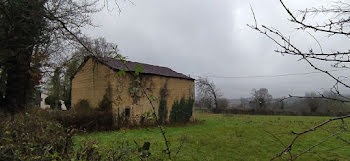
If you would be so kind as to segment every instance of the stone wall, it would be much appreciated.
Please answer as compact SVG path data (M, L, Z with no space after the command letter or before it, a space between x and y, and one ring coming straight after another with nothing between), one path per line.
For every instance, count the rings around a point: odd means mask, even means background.
M90 58L75 76L72 81L72 108L80 99L87 99L92 107L97 107L102 100L109 86L111 90L110 96L112 103L113 112L116 114L121 114L126 112L130 114L129 117L137 121L143 113L151 112L152 108L148 100L144 95L141 90L132 92L130 92L130 88L134 86L131 80L135 80L131 74L127 72L125 76L118 76L116 72L108 67ZM144 88L149 96L158 98L157 100L151 101L156 108L156 112L158 112L159 102L161 98L165 99L167 103L168 119L172 105L177 100L179 100L183 97L187 99L190 98L194 98L194 81L185 79L166 77L157 75L141 74L141 84Z
M92 107L97 107L98 105L101 101L105 93L109 83L110 83L110 77L116 73L112 71L112 70L91 58L85 63L85 65L81 67L72 80L72 99L71 104L73 108L80 100L84 99L88 101Z

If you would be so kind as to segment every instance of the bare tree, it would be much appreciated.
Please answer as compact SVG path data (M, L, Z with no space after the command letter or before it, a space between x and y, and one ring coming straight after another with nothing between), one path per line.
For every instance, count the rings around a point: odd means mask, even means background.
M330 37L340 36L344 38L349 38L350 32L350 4L341 1L335 2L331 7L308 8L297 11L298 14L292 12L282 0L280 0L280 4L289 16L289 21L298 26L296 30L306 34L314 39L315 43L318 47L314 48L305 49L293 42L291 37L284 34L276 28L263 25L258 25L253 8L252 11L255 21L255 25L248 25L253 29L264 35L274 42L279 47L274 51L285 56L285 54L289 55L298 56L302 60L303 60L316 70L322 72L327 75L335 81L332 92L339 96L335 98L322 95L315 97L311 97L315 99L317 98L337 101L342 102L350 102L350 99L342 94L339 87L350 88L349 82L345 81L344 77L340 77L333 74L323 66L326 63L332 63L332 67L339 68L349 68L350 56L350 50L335 49L329 50L324 49L321 44L313 34L324 34ZM333 118L307 130L300 132L291 132L295 136L288 145L284 145L284 149L274 157L271 160L281 157L285 153L289 154L289 160L293 160L310 151L317 146L326 142L330 138L335 137L339 138L339 134L346 132L348 132L344 125L344 119L349 118L350 114L342 117ZM299 153L292 155L292 148L297 139L301 136L318 129L334 121L340 121L340 130L334 130L330 136ZM302 96L289 96L291 97L306 98ZM350 141L344 139L339 139L347 143ZM321 20L321 22L317 22L316 20Z
M271 96L268 92L268 89L264 88L260 88L259 90L253 89L251 95L252 93L252 103L254 103L257 107L258 110L266 110L267 105L271 103L272 99L272 94Z
M200 97L208 102L210 102L210 106L211 108L211 103L213 103L216 110L219 106L218 103L218 99L220 96L219 91L213 82L211 82L206 78L200 78L196 80L196 85L198 93L198 94Z
M71 58L69 59L77 59L81 61L87 56L93 56L98 58L103 57L114 57L119 51L116 44L108 42L107 41L105 38L101 37L94 39L92 39L88 37L83 37L85 38L81 38L82 41L85 45L85 47L81 47L74 51ZM115 52L110 52L113 51Z

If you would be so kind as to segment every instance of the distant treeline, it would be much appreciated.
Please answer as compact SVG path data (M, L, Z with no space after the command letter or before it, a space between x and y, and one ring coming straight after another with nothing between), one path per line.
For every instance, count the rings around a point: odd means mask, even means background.
M197 111L204 112L219 114L238 114L257 115L274 115L293 116L342 116L347 114L349 113L343 113L341 112L336 114L332 113L329 114L325 113L320 113L304 112L286 111L281 111L267 110L259 111L261 110L249 109L243 109L233 108L231 109L196 109Z
M263 99L263 106L261 103L262 101L257 99L253 97L249 98L233 99L222 99L218 102L226 102L224 103L219 103L218 108L210 108L211 106L206 105L206 102L201 101L197 101L196 104L197 109L207 112L220 113L244 114L248 114L269 115L276 115L315 116L338 116L345 115L350 113L350 104L343 99L347 97L341 97L331 92L325 92L321 94L317 94L314 92L310 92L301 97L279 98L275 98Z

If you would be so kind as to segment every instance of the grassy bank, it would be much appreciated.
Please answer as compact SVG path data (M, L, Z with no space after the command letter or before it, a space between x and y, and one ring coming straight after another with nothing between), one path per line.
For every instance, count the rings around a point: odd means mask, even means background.
M297 132L308 128L328 119L328 117L283 116L259 116L241 115L201 114L197 113L197 119L206 120L203 124L179 127L167 127L166 131L169 138L173 155L177 151L181 141L185 142L177 156L176 160L267 160L283 149L283 145L274 137L271 134L279 138L284 144L288 144L293 136L289 134L292 130ZM151 142L151 151L152 155L160 156L166 158L166 155L162 152L165 148L160 131L156 128L150 128L146 129L138 129L104 132L100 132L76 136L74 140L77 145L84 139L89 138L99 141L104 148L116 148L122 143L134 144L134 141L140 144L146 141ZM313 149L312 153L308 153L299 158L299 160L350 160L350 146L336 138L332 138L324 144ZM334 131L339 124L339 121L302 137L296 143L292 153L300 152L329 136L329 131ZM350 133L347 133L339 135L343 138L350 140ZM346 125L350 125L349 120L345 120Z

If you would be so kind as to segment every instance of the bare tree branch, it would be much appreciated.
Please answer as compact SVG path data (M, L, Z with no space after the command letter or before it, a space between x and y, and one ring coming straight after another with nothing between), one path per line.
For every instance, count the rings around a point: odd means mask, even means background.
M329 100L336 101L344 103L349 103L350 101L347 97L346 99L348 100L346 100L335 98L328 97L321 94L321 96L310 97L308 96L297 96L289 95L289 97L286 97L279 100L282 101L283 101L287 99L293 98L308 99L306 98L313 99L325 99Z
M345 115L347 116L338 117L330 119L307 130L300 132L295 132L293 131L290 133L295 135L295 136L287 147L282 151L272 158L270 159L273 160L274 160L282 156L285 152L289 152L291 151L294 144L299 137L303 135L316 130L330 123L338 120L342 120L350 117L350 115ZM292 160L293 160L293 158L289 158Z
M253 25L247 25L252 29L264 35L271 40L278 46L275 52L284 55L291 55L298 56L314 69L325 74L334 80L335 84L331 90L332 96L322 94L315 96L295 96L289 95L289 97L281 99L281 101L291 98L314 99L322 99L346 103L350 103L350 98L343 96L339 90L339 85L349 89L350 87L349 83L344 81L344 77L339 77L334 75L328 70L323 69L314 62L332 62L332 67L339 68L348 68L350 61L350 49L347 51L342 51L328 52L323 49L321 44L311 32L316 33L323 33L332 36L336 35L350 38L350 20L349 16L350 12L350 4L339 1L330 7L313 8L309 9L299 10L300 17L296 16L286 5L283 0L279 0L285 12L286 11L291 22L299 26L295 29L306 31L315 41L320 51L313 50L312 48L308 50L304 50L291 41L290 37L285 35L278 30L272 27L268 27L264 25L258 26L256 21L255 14L252 8L251 8L254 19ZM344 142L349 143L348 141L340 137L339 134L347 131L344 124L344 119L350 118L350 114L345 116L330 119L311 128L301 132L296 132L292 131L291 134L295 135L289 144L290 145L284 147L284 150L274 156L271 160L279 158L286 152L290 153L294 144L301 136L318 129L332 122L339 120L341 121L340 132L336 132L332 131L330 135L319 142L308 148L304 151L294 156L290 155L290 160L295 159L304 154L309 152L314 148L330 139L331 137L335 137ZM327 19L323 24L315 23L311 23L310 19L314 21L314 17L310 18L310 16L317 16L320 14L324 20L324 15L332 15L332 17Z
M293 157L292 159L294 159L294 160L301 156L302 155L309 152L314 148L324 143L330 139L331 138L335 136L337 136L341 134L342 133L344 132L340 131L336 133L334 133L325 138L321 141L313 145L302 152L301 152Z

